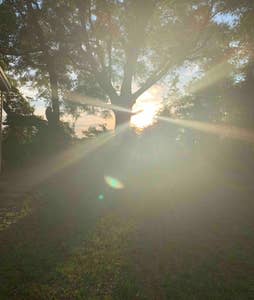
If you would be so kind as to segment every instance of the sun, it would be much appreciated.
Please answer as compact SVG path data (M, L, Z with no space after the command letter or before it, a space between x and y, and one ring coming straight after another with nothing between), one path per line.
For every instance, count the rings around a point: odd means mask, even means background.
M150 103L143 102L139 102L134 105L132 110L134 114L131 118L130 122L130 126L141 132L147 127L153 125L156 121L156 116L159 110L158 104L149 102ZM137 112L136 114L134 113Z

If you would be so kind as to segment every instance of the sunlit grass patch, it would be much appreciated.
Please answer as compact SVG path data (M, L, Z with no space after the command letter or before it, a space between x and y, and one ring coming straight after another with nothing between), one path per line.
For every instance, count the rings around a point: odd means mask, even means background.
M37 285L32 286L31 293L39 299L68 299L108 299L143 299L136 281L130 270L127 252L130 238L135 230L135 223L131 220L124 220L119 216L112 214L101 219L88 239L71 256L68 261L57 268L55 276L51 284Z
M16 200L15 203L10 203L9 202L8 207L2 208L0 208L0 232L6 229L11 225L16 223L23 218L31 214L32 212L32 202L34 197L35 199L35 196L30 194L25 194L21 196L21 200L19 197L17 202Z

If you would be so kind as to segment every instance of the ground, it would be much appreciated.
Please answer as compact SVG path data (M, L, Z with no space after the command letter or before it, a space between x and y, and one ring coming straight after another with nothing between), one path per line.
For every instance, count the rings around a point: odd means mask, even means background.
M202 145L176 140L173 130L150 131L140 137L125 132L115 136L100 137L87 145L77 147L44 164L34 166L32 171L22 172L13 183L13 189L20 184L24 191L19 191L16 200L18 211L13 214L7 200L2 202L2 225L0 235L1 278L0 299L87 299L91 300L102 299L163 299L218 299L238 300L253 299L254 289L254 258L253 254L254 208L251 165L235 159L230 148L225 147L226 143L212 138L210 143ZM105 182L104 176L111 176L123 184L122 190L111 187Z

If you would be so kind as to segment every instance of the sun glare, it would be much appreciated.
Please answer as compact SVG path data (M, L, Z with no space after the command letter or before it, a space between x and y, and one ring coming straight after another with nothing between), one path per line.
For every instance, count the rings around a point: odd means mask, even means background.
M151 103L139 102L141 103L136 103L133 107L133 111L134 115L131 117L130 126L134 128L139 131L143 131L146 127L153 125L156 121L156 116L159 110L159 105L155 103ZM134 113L137 112L137 114Z

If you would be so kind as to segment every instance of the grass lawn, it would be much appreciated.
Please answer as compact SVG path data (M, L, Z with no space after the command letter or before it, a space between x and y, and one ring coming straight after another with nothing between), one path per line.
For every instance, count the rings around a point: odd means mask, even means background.
M139 159L139 164L127 164L123 156L130 152L126 151L114 157L114 165L104 159L107 152L99 153L88 160L82 161L44 183L39 188L38 192L40 196L32 200L32 211L1 231L0 299L7 300L37 299L59 299L120 300L183 299L240 300L253 299L254 291L254 261L253 250L254 246L253 191L249 185L243 185L238 181L222 172L217 171L218 166L203 160L198 156L170 153L178 156L162 165L159 158L146 153L142 158L132 157L133 161ZM103 178L104 174L120 179L125 187L121 190L115 190L106 186ZM96 163L100 168L92 168ZM125 173L118 172L125 169Z

